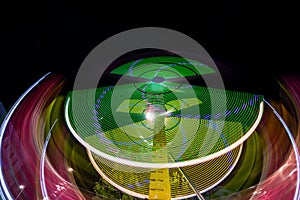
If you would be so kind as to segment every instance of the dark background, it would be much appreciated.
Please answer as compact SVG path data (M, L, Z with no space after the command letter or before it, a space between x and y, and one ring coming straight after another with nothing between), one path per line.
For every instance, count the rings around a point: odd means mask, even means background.
M168 28L182 32L199 42L213 58L235 72L230 82L232 87L242 90L264 94L271 97L277 93L276 79L283 74L299 74L298 56L299 52L299 32L297 28L299 21L298 6L287 1L275 2L258 2L247 0L240 0L232 1L208 1L209 3L198 2L198 4L185 1L142 1L134 3L124 2L108 2L96 3L84 1L80 2L58 2L54 1L48 2L14 2L1 6L0 18L1 22L0 43L1 74L0 79L0 98L7 110L27 88L43 75L50 71L65 74L76 74L77 70L88 53L103 40L120 32L133 28L151 26Z

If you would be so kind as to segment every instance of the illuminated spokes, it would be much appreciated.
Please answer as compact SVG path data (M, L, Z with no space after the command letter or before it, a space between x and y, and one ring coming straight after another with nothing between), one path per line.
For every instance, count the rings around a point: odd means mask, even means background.
M121 75L141 78L155 81L156 83L155 79L158 80L156 77L160 77L166 80L174 78L202 75L216 72L213 69L206 65L197 61L179 57L160 56L162 57L153 57L140 59L132 62L127 63L111 71L112 74L117 74Z
M162 57L155 57L145 58L130 62L123 65L111 71L111 74L120 75L122 76L119 84L133 84L143 92L151 94L163 93L167 93L179 88L184 87L181 85L189 85L189 82L195 80L200 81L204 75L215 73L213 69L206 65L202 63L197 61L179 57L160 56Z

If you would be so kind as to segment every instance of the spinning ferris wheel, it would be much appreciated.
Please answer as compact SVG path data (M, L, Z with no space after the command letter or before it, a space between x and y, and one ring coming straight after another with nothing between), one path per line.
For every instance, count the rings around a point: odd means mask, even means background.
M172 56L162 56L139 59L122 65L111 71L111 75L119 75L120 78L116 85L112 85L96 88L94 99L93 109L88 108L86 99L92 89L73 91L68 94L65 103L65 118L69 129L79 142L86 147L91 162L100 175L111 184L122 191L139 198L158 199L180 199L195 196L201 197L201 193L209 190L217 185L229 175L236 165L240 157L244 142L254 131L261 119L263 112L263 96L190 84L190 80L196 79L214 73L213 69L203 63L185 58Z
M104 41L91 51L81 65L71 89L66 75L49 72L36 81L16 100L7 113L0 103L0 199L62 199L66 200L110 198L127 199L199 199L299 199L300 177L299 135L300 85L299 77L285 76L279 81L282 96L276 99L263 92L265 96L226 88L218 70L213 61L202 47L189 37L171 30L150 27L131 30L114 36Z

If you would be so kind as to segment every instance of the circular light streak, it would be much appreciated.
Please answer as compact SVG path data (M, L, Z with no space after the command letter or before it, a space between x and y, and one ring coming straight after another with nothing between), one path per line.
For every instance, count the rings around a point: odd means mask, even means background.
M85 113L85 99L89 90L71 92L66 101L65 116L69 129L82 144L94 153L106 159L123 164L137 167L158 168L172 168L186 166L208 161L218 157L234 149L248 138L258 125L263 113L263 107L262 96L239 92L188 85L182 88L170 89L157 83L151 83L154 78L162 76L159 72L177 65L169 64L165 67L160 65L151 64L140 60L136 70L131 63L124 65L111 72L116 73L127 71L130 76L142 74L142 78L149 78L149 83L139 83L141 90L137 90L133 84L128 84L104 87L96 90L95 106L94 115L94 123L83 114L75 127L86 131L78 133L74 128L74 118L70 104L73 92L78 97L82 96L82 100L75 108ZM175 159L162 162L154 162L150 160L155 153L152 148L154 137L163 128L166 139L166 144L163 148ZM222 112L211 113L211 99L221 97L223 92L227 95L225 101L229 102L227 110ZM155 60L164 60L165 65L169 57L151 58ZM154 69L145 69L140 66L154 66ZM157 118L163 116L158 127ZM162 107L159 115L154 110ZM167 81L168 77L163 77L159 80ZM171 91L165 94L165 90ZM146 75L148 71L152 73ZM151 94L147 94L148 89Z

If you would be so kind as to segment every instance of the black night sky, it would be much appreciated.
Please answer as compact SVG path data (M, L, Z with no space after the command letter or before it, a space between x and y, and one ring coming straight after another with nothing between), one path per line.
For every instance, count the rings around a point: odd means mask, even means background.
M1 67L0 98L7 110L27 88L43 75L50 71L65 74L75 74L84 59L92 49L105 39L118 33L133 28L150 26L167 28L179 31L198 41L215 60L236 72L232 76L232 85L239 89L243 89L268 95L277 91L274 87L276 77L282 74L299 73L298 55L299 51L299 32L297 28L300 19L296 4L291 4L286 1L265 3L256 2L248 0L229 0L195 4L182 1L168 1L164 2L144 1L137 3L114 2L104 3L94 3L86 1L78 2L67 2L57 1L29 3L25 1L21 3L14 2L1 6L0 18L1 22L0 37Z

